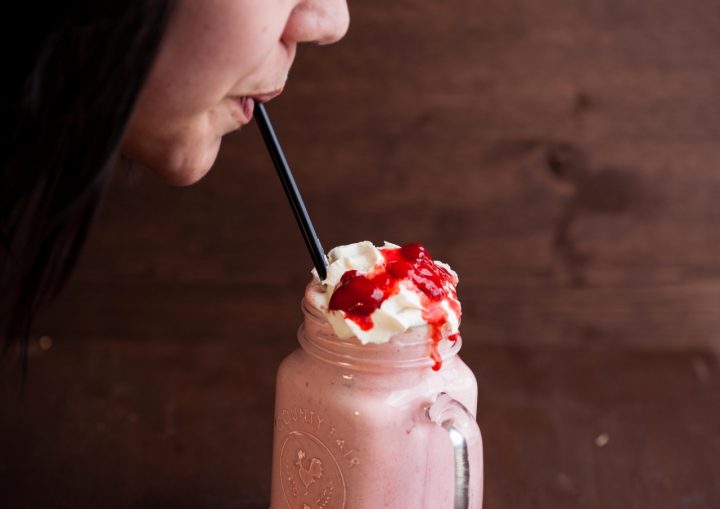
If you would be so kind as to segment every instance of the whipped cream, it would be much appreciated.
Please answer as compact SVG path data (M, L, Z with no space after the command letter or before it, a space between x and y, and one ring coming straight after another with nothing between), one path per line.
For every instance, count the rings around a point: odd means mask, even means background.
M402 247L387 242L379 248L367 241L353 244L335 247L328 254L328 267L326 280L320 280L316 270L312 270L313 278L306 292L306 300L324 314L336 335L342 339L356 337L363 344L388 342L394 335L402 333L413 327L429 325L432 338L435 344L444 338L457 338L461 315L461 310L455 288L458 282L457 274L446 264L433 260L420 244L412 244Z

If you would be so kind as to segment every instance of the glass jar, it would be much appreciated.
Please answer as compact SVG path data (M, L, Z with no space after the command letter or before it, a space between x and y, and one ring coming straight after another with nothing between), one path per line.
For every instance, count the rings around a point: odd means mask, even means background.
M482 440L476 423L477 387L474 375L458 356L461 340L442 340L438 346L443 366L434 372L430 352L431 341L427 327L417 327L394 337L388 343L363 345L354 338L339 340L320 311L303 301L304 322L297 331L300 347L283 360L277 372L271 499L273 509L377 509L383 507L395 509L480 509L482 504L483 480Z

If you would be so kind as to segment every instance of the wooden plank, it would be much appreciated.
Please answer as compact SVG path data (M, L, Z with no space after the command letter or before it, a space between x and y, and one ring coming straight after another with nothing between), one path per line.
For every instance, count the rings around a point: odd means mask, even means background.
M101 338L85 341L58 340L47 350L33 345L29 381L23 398L19 400L8 369L0 371L0 485L1 506L17 508L55 507L156 508L161 506L266 509L269 491L273 409L274 373L279 361L297 344L292 336L270 339L182 343L173 338L131 342ZM476 374L479 387L478 419L484 435L486 471L486 508L598 508L617 507L666 509L720 507L720 440L720 370L714 358L698 353L662 353L575 349L492 348L466 344L460 354Z
M369 0L352 5L353 23L347 39L333 48L303 48L285 94L269 107L325 246L362 240L421 241L460 272L466 335L486 344L627 344L650 348L681 349L690 346L720 348L720 172L720 101L716 100L720 76L720 8L710 0L634 2L610 0L596 2L462 1L448 5L427 1L382 2ZM143 335L143 329L179 336L204 334L203 324L220 322L231 336L258 325L242 313L218 316L230 307L247 305L242 293L253 284L258 308L297 305L310 264L256 129L251 126L226 139L216 168L201 184L188 189L168 189L140 171L118 175L69 294L38 327L38 334L66 331L92 336ZM188 319L175 324L167 319L169 308Z

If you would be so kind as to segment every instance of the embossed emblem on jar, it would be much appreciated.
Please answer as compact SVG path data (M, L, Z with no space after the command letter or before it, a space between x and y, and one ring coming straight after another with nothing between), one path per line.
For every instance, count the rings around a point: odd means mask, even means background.
M360 466L359 452L346 441L339 430L328 422L317 412L309 408L293 407L280 409L275 421L276 425L275 430L280 449L278 461L283 495L290 509L344 509L346 505L346 481L344 475L345 469L354 469Z
M345 482L340 467L331 452L318 437L308 432L295 430L288 433L282 444L280 453L281 471L281 482L286 501L291 509L345 509Z

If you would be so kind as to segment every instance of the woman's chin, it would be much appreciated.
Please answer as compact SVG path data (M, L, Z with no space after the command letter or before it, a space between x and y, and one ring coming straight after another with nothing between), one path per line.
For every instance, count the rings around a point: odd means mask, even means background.
M163 181L169 185L182 187L194 184L201 180L210 170L214 161L214 157L209 163L201 164L185 164L181 166L157 169L150 168L163 179Z
M124 154L133 161L148 168L160 177L165 183L175 186L189 186L201 180L211 169L217 157L222 139L218 137L213 141L207 141L203 143L194 143L186 141L179 150L147 151L128 151Z

